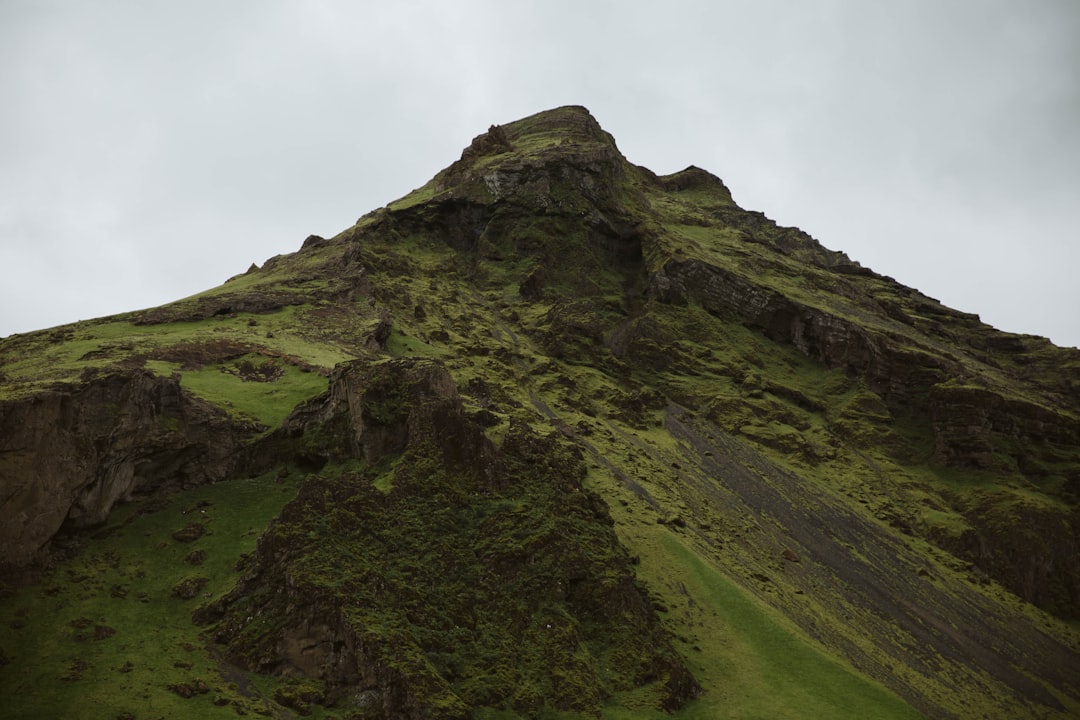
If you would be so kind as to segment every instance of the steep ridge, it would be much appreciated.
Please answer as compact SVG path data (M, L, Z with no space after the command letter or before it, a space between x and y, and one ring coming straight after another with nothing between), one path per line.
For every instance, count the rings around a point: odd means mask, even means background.
M257 707L317 711L320 703L357 717L538 717L554 711L594 717L649 717L664 709L686 716L1067 717L1080 711L1080 641L1070 621L1080 616L1080 354L1034 337L1002 333L825 248L807 234L738 207L721 179L695 166L665 177L630 164L585 108L566 106L488 130L430 182L331 239L310 236L296 254L273 258L215 289L171 305L0 341L1 512L19 546L15 561L74 562L44 546L53 531L104 522L115 502L147 498L147 524L176 490L206 482L297 482L298 491L234 569L202 579L206 600L195 612L223 678L245 670L277 677L263 696L245 682L220 688L195 714ZM12 670L51 662L20 639L65 615L26 612L0 640L0 690L13 694ZM46 427L57 396L95 399L57 440L28 441L15 427ZM35 495L41 471L66 479ZM34 586L4 601L14 613ZM95 425L105 405L121 420ZM103 393L100 385L145 389Z
M498 449L464 413L452 379L440 363L404 358L373 366L365 362L342 366L332 380L330 390L285 422L284 435L303 427L306 458L318 453L363 460L363 470L310 478L261 541L248 574L219 604L200 611L199 622L218 622L217 641L227 645L230 659L254 671L300 674L325 680L329 694L347 688L396 718L469 718L476 707L507 707L534 717L547 706L597 716L605 696L654 684L658 706L675 710L700 691L658 623L646 593L634 581L627 552L617 543L604 501L580 485L586 471L576 449L555 436L543 438L516 421Z

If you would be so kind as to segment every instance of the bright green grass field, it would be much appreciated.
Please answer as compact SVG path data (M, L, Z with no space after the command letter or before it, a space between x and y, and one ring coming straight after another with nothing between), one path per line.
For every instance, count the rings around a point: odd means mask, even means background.
M181 385L198 396L220 407L226 408L234 415L252 419L270 428L277 427L298 404L324 391L327 386L327 379L314 372L306 372L294 366L283 363L274 363L282 372L282 376L271 382L244 381L236 375L222 370L222 366L208 365L198 370L181 371ZM147 361L146 366L162 376L180 370L179 364L156 361ZM232 366L245 359L258 363L266 360L260 356L253 354L228 364Z
M911 720L923 717L887 689L826 654L777 613L765 607L704 562L670 533L664 532L641 558L645 575L659 572L681 583L700 611L701 622L693 627L697 649L685 648L692 670L708 692L675 714L611 707L604 712L605 720L636 720L737 718L743 720L770 720L822 718L872 718L876 720ZM632 699L622 698L629 705Z

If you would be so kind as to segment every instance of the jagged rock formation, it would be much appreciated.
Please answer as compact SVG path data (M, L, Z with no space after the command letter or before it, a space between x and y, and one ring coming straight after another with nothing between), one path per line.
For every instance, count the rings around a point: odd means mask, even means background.
M223 411L182 393L178 378L163 378L144 371L110 373L74 384L56 386L22 399L0 401L0 488L4 522L0 524L0 541L5 549L3 562L16 567L33 560L60 529L78 530L104 523L116 502L130 500L135 493L151 494L224 479L236 470L235 453L258 430L249 423L231 421Z
M439 363L409 359L374 365L364 362L339 367L327 394L310 402L285 422L282 433L302 440L305 458L362 459L366 470L310 478L261 541L242 582L218 604L199 613L201 622L217 621L216 638L233 661L252 670L325 680L331 695L344 690L365 695L372 718L471 718L478 707L509 708L531 718L546 707L598 716L604 696L650 684L660 685L658 706L675 710L700 690L659 626L645 592L633 579L628 556L615 539L605 502L580 484L586 472L578 450L555 436L544 438L516 423L498 449L465 415L452 378Z
M58 528L102 522L117 499L210 481L263 483L303 475L303 481L234 575L187 579L220 588L194 613L219 652L239 667L278 678L274 702L296 709L318 701L362 717L540 717L546 712L648 714L659 708L726 715L733 697L746 693L789 715L894 717L1067 716L1080 712L1080 639L1068 622L1080 616L1080 354L1039 338L1002 333L824 247L809 235L738 207L722 180L696 166L664 177L630 163L585 108L567 106L487 130L429 183L332 238L309 237L297 253L272 258L204 294L154 309L0 342L0 506L18 562L28 561ZM821 669L839 657L845 670L816 681L777 671L783 655ZM782 678L767 689L746 680L763 661Z

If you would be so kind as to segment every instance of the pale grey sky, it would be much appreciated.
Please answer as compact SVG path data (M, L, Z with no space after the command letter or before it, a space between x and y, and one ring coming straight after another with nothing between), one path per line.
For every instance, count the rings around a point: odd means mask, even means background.
M160 304L212 287L275 254L296 251L308 233L329 236L426 181L487 127L562 104L583 104L613 134L628 160L665 174L695 163L724 178L740 205L806 231L827 246L1005 330L1045 335L1066 346L1080 341L1080 30L1080 2L1065 0L908 0L886 4L856 0L597 2L584 0L435 2L70 0L0 0L0 336Z

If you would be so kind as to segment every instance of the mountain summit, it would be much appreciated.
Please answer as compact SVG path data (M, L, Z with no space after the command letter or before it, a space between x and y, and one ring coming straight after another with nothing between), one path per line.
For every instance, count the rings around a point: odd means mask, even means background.
M0 528L6 569L0 595L0 704L11 717L102 716L232 717L237 714L366 718L1072 717L1080 706L1080 354L1038 337L1003 333L826 248L809 235L737 206L723 180L695 166L664 177L630 163L585 107L562 107L488 129L429 182L329 239L311 235L296 253L272 258L214 289L159 307L0 340Z

